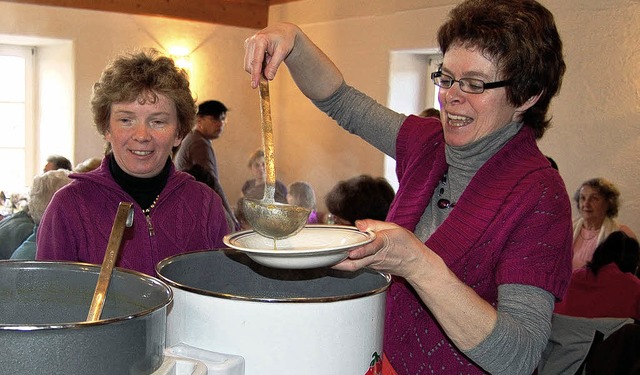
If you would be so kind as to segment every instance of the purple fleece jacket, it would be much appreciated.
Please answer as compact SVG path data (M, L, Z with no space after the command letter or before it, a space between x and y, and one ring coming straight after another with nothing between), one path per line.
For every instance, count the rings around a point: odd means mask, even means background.
M447 218L426 242L427 246L441 256L458 278L491 304L496 307L499 284L525 284L545 289L559 298L563 296L571 274L571 253L572 231L570 202L565 186L558 173L550 167L545 157L538 148L532 130L526 126L479 169ZM384 350L394 368L401 374L483 374L483 370L474 364L452 344L434 318L405 280L396 277L388 291L384 343ZM399 131L396 148L397 172L400 187L386 219L413 231L447 168L445 157L443 132L439 122L409 116Z
M225 247L222 240L228 228L220 197L206 185L195 181L192 176L175 170L172 164L166 187L162 191L155 206L150 212L149 223L140 206L115 181L109 171L109 158L104 158L100 167L92 172L69 175L74 181L57 192L43 215L37 234L37 260L54 260L77 261L98 264L102 263L113 223L120 201L134 202L134 214L133 227L125 230L122 245L116 265L155 276L155 265L164 258L185 252ZM148 226L153 226L153 235Z

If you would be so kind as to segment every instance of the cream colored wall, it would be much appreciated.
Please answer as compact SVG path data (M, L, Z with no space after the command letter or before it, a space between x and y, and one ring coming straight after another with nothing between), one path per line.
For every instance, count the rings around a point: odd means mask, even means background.
M640 209L638 167L640 156L640 50L636 47L640 36L640 3L636 0L548 0L543 1L555 15L564 43L568 68L561 93L552 106L554 126L540 143L541 149L556 160L570 193L584 180L594 176L611 178L621 188L623 201L620 219L638 233L640 229ZM233 201L238 197L241 184L249 176L245 164L248 154L260 145L258 96L249 87L246 74L242 70L243 40L255 30L157 18L9 3L0 1L0 33L68 39L75 44L75 153L78 160L102 152L102 141L93 131L88 103L91 86L108 60L122 49L133 47L167 47L170 41L178 38L194 49L194 89L200 99L220 99L231 108L229 126L214 144L219 159L223 186ZM435 32L456 0L302 0L271 7L270 22L282 20L300 24L340 67L349 82L382 103L388 99L390 52L395 51L435 48ZM271 86L278 175L286 183L304 179L314 185L320 201L337 180L363 173L383 175L383 156L358 138L343 131L308 102L296 89L284 69Z

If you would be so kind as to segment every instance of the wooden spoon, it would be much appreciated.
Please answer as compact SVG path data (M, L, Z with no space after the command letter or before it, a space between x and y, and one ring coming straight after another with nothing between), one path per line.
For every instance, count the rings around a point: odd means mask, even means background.
M103 308L113 269L115 265L123 236L125 227L131 227L133 222L133 204L128 202L120 202L112 228L104 258L87 318L86 322L94 322L100 320L101 315Z

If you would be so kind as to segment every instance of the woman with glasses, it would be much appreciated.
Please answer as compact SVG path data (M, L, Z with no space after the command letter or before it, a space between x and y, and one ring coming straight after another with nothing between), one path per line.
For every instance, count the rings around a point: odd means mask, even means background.
M273 24L245 41L245 68L250 74L254 89L262 75L272 80L280 64L284 61L300 90L345 129L356 134L396 160L400 186L385 222L365 219L357 222L358 229L375 231L378 237L371 243L351 251L349 258L334 268L353 271L366 267L394 274L394 281L388 291L384 343L384 372L406 374L440 373L445 374L532 374L548 339L554 302L563 296L571 275L571 205L562 180L535 144L549 126L547 114L551 98L558 92L565 69L561 42L551 12L533 0L467 0L456 6L438 32L437 38L443 57L442 67L431 77L439 89L441 119L406 116L390 110L344 82L342 73L295 24Z

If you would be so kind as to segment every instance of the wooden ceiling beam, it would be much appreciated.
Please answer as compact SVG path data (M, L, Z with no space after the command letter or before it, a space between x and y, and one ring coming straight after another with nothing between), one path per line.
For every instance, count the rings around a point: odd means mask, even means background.
M268 16L268 8L270 4L279 4L293 0L150 0L111 0L107 1L85 0L1 0L4 1L49 6L74 8L152 16L161 16L179 19L259 29L267 26Z

